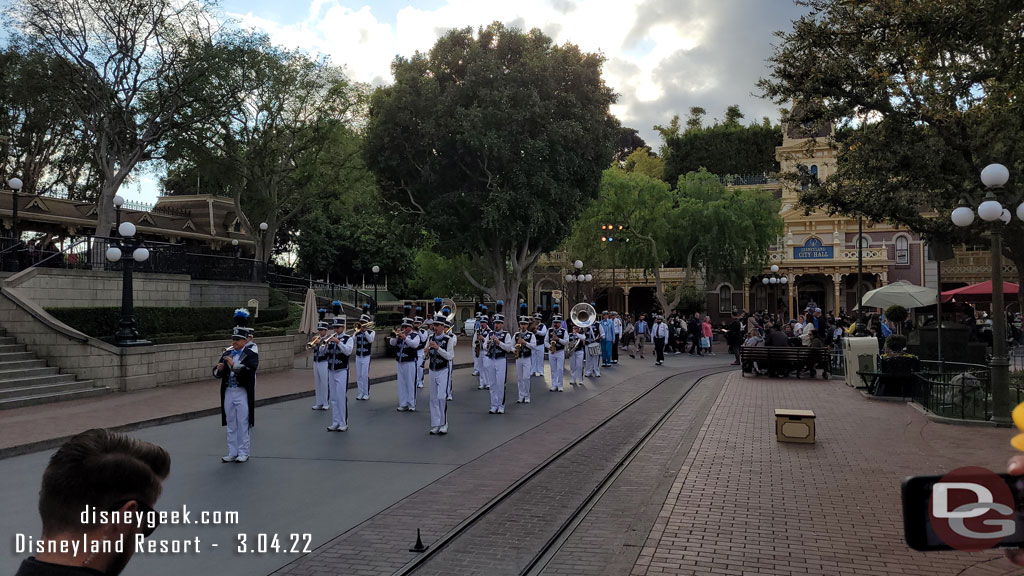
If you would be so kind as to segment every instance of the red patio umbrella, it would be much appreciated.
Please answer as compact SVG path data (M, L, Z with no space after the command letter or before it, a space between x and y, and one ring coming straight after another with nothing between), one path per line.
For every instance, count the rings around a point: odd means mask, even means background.
M992 280L943 292L942 293L942 299L944 303L954 299L959 302L987 302L991 301L992 291ZM1010 282L1003 282L1004 301L1009 302L1017 300L1018 294L1018 285Z

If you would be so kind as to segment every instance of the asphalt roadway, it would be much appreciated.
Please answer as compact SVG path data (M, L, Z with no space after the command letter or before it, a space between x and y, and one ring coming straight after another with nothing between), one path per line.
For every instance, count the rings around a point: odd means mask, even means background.
M123 574L129 575L216 574L220 576L268 574L371 517L465 463L641 372L656 370L668 376L682 370L726 364L732 356L709 358L669 355L664 366L654 368L652 360L633 360L623 353L619 366L602 370L604 376L558 393L547 392L547 376L533 378L532 404L507 403L505 415L488 415L488 392L476 389L478 379L468 369L456 370L453 385L454 400L448 404L450 431L446 436L428 436L429 412L424 388L419 391L417 413L398 413L395 382L372 385L370 401L354 401L355 390L349 390L349 431L342 433L329 433L330 411L310 411L312 400L306 398L257 408L252 438L252 458L245 464L222 464L219 458L226 453L225 432L216 416L137 430L133 436L162 445L172 456L172 469L156 509L160 510L190 510L192 525L161 525L149 541L166 541L169 547L189 541L197 551L137 553ZM0 558L0 574L13 574L25 554L16 554L16 534L37 538L41 528L36 508L40 478L52 450L0 460L0 477L3 481L0 539L8 543ZM197 525L203 512L238 512L237 525ZM508 367L508 398L516 398L514 368Z

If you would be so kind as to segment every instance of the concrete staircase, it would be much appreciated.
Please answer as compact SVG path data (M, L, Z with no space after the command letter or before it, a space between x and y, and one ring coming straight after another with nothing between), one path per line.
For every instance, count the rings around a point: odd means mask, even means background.
M0 410L67 400L97 396L113 392L109 387L94 387L92 381L77 381L75 374L60 374L58 367L48 367L45 360L39 359L22 344L17 344L15 338L6 335L6 330L0 328Z

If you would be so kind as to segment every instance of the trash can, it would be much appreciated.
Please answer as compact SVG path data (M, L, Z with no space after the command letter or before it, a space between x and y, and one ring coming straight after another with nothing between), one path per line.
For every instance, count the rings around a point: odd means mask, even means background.
M843 348L846 371L846 384L852 387L863 387L863 381L857 372L862 371L877 372L878 339L871 337L845 337L843 341Z

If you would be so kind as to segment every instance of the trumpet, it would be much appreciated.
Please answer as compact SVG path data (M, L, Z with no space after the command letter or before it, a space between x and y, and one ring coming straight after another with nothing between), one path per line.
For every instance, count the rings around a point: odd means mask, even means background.
M311 341L306 344L306 348L309 349L313 348L319 344L322 339L321 335L316 335Z

